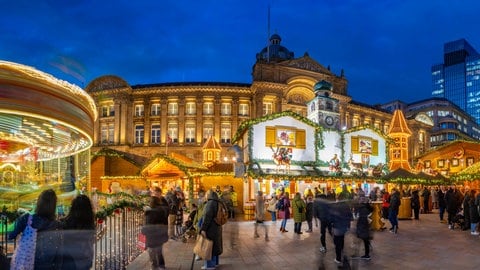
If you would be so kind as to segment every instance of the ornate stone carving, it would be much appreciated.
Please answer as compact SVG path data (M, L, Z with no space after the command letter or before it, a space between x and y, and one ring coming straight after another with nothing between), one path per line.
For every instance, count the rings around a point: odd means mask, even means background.
M332 74L329 70L318 63L314 61L308 57L303 57L301 58L283 62L282 65L301 69L308 70L316 72L323 73Z

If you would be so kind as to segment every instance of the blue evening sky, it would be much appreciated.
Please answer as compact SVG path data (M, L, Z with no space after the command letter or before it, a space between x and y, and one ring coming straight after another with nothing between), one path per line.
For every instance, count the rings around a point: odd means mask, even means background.
M283 45L300 57L306 52L314 59L338 75L343 68L349 82L348 91L354 100L370 104L382 103L397 99L410 102L431 97L430 65L443 62L443 43L464 37L480 51L479 19L480 1L472 0L453 1L439 0L265 0L206 0L202 1L168 0L137 1L123 0L50 0L42 1L20 0L12 1L0 0L0 59L25 64L82 87L99 76L108 75L120 76L132 85L171 82L229 82L252 83L251 74L256 54L267 44L268 24L268 6L270 5L270 34L276 33L281 36Z

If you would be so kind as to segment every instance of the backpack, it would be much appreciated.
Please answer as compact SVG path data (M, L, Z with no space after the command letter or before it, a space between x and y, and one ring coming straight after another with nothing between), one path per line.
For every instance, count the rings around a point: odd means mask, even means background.
M217 213L214 219L215 223L221 226L222 225L226 224L228 219L228 212L226 207L224 203L220 201L218 202Z
M32 215L29 214L28 217L27 225L21 235L19 241L17 241L15 250L13 256L11 260L11 270L25 270L34 269L34 265L36 246L37 230L31 226L32 222Z
M285 209L284 203L284 199L282 196L282 198L278 200L276 206L277 210L279 210L284 211Z

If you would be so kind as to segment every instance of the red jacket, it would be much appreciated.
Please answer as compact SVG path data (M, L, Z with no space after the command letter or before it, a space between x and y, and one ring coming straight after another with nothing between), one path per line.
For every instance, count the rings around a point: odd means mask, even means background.
M382 197L382 202L383 200L382 207L387 208L390 206L390 194L387 192L385 192Z

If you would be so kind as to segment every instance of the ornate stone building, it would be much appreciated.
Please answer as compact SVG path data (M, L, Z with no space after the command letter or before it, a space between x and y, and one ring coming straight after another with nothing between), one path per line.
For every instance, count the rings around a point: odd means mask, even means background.
M95 100L100 115L95 123L94 144L92 151L105 147L123 152L141 164L155 154L173 151L202 163L202 147L211 134L222 145L221 162L234 162L235 153L230 149L232 136L243 121L273 113L289 110L307 117L307 103L315 98L314 85L322 81L330 84L329 97L337 101L336 109L337 121L336 126L342 130L357 126L368 125L385 133L389 130L392 114L376 107L352 101L347 92L348 82L343 71L337 75L311 58L307 53L297 59L286 47L281 45L281 37L275 33L270 39L270 44L258 53L252 72L252 83L228 83L212 82L178 83L164 83L141 85L130 85L121 78L114 76L103 76L92 81L85 89ZM419 134L428 132L429 126L411 120L412 140ZM428 149L429 145L422 145L411 143L414 147ZM412 148L410 157L419 151Z

